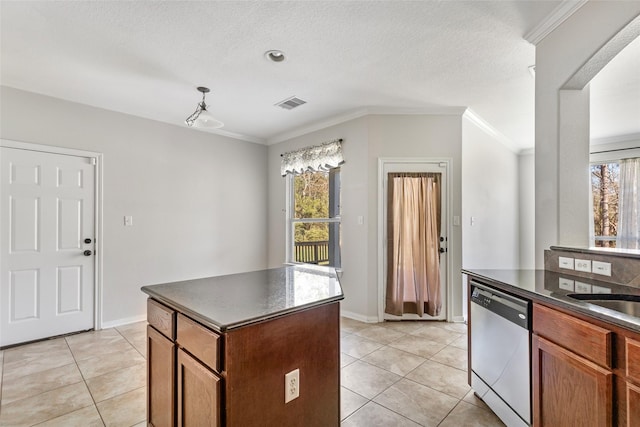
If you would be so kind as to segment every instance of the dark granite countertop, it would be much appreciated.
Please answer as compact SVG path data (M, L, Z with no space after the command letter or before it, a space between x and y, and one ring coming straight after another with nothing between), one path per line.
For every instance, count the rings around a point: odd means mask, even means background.
M591 293L640 295L640 289L632 287L583 278L566 274L561 274L544 270L500 270L462 269L463 273L477 278L484 283L491 285L499 289L527 299L546 302L578 312L622 327L640 333L640 318L566 296L575 293Z
M332 302L342 300L344 296L334 268L295 265L272 269L154 285L144 286L140 289L153 298L218 331L223 331L262 321Z

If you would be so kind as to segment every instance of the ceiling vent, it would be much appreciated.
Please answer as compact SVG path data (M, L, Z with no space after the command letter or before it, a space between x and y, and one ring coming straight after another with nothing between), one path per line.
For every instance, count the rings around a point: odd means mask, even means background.
M300 106L306 103L307 102L295 96L293 96L275 104L275 106L278 106L284 109L290 110Z

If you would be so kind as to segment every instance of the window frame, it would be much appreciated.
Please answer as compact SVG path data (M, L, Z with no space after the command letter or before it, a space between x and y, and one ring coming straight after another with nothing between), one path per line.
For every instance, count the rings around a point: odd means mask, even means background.
M286 197L285 199L286 207L285 211L286 215L286 243L285 258L287 264L304 265L309 263L299 262L294 260L295 252L295 225L299 223L318 223L337 224L341 229L341 215L342 209L340 201L341 193L341 171L339 166L330 170L339 170L339 185L338 204L340 207L340 214L329 218L294 218L295 207L294 184L294 179L295 175L290 173L286 175ZM329 266L341 271L342 266L341 243L342 229L339 233L340 238L337 244L338 250L338 265ZM331 182L336 182L329 179L329 192L335 191L335 188L331 188ZM329 250L331 254L332 249L330 244ZM331 205L328 210L331 212ZM329 240L331 243L331 235Z
M640 157L640 141L636 142L632 142L592 145L589 161L589 178L588 182L589 186L589 242L590 246L595 247L597 241L616 241L618 236L596 236L595 233L593 188L592 190L591 166L607 163L620 163L623 159L630 158Z

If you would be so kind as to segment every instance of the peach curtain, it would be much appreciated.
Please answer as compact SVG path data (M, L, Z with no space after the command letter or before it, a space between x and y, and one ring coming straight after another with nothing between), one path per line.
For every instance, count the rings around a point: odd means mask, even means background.
M441 296L439 239L440 221L440 173L390 173L388 181L388 206L387 279L385 313L400 316L405 313L414 313L422 317L425 313L431 316L439 315L442 304Z

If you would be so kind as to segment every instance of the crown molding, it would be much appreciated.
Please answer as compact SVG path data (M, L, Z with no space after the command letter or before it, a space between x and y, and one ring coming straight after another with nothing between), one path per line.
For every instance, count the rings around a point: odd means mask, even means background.
M326 120L316 122L310 125L297 128L271 137L266 140L266 145L273 145L300 136L332 126L336 125L368 115L458 115L462 116L467 109L464 107L438 107L416 108L369 107L353 110L344 114L337 115Z
M536 45L578 10L587 3L588 0L564 0L561 4L556 7L551 13L531 30L522 37L526 40L534 45Z
M238 133L231 132L220 129L216 129L196 128L195 127L190 129L196 130L228 137L235 139L244 141L263 145L267 145L267 139L252 136Z
M640 148L640 133L631 134L621 135L605 138L591 139L590 144L590 153L635 149Z
M496 140L502 144L508 149L514 153L519 154L521 150L512 140L508 138L479 116L468 107L462 116L488 135Z

